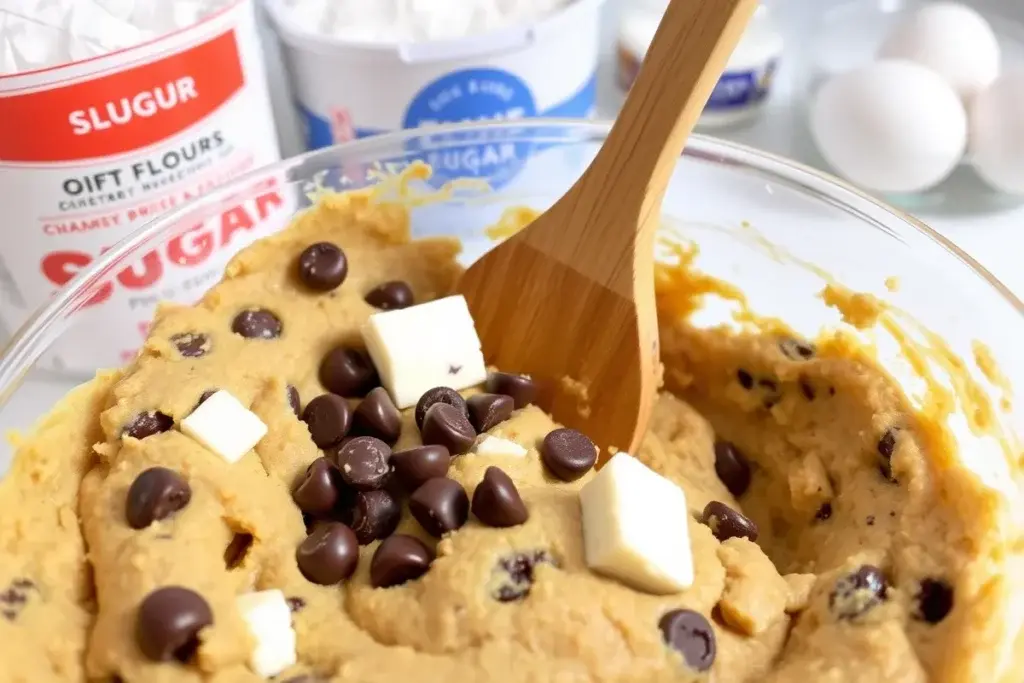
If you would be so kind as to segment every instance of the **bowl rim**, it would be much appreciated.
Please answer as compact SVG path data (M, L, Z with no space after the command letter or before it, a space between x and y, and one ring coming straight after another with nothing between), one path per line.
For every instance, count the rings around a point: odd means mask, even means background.
M159 235L167 225L174 224L203 205L221 202L239 193L239 188L270 175L283 175L288 185L299 181L287 173L312 161L337 155L356 154L379 147L395 147L410 139L451 133L517 131L552 129L575 134L605 137L612 126L612 121L538 117L513 121L458 123L394 131L310 151L252 170L213 190L154 218L132 231L56 292L47 303L37 308L0 350L0 406L5 405L48 347L47 337L68 324L68 316L88 301L92 289L101 282L123 257ZM847 182L799 162L742 144L695 133L689 139L681 156L744 168L786 183L802 193L829 204L864 221L884 225L898 222L918 232L960 261L990 286L1024 318L1024 303L1005 285L982 265L953 242L920 220L870 195Z

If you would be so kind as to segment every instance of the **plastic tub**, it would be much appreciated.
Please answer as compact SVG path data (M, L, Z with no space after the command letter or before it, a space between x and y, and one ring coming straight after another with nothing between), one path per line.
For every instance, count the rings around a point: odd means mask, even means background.
M295 24L282 0L266 0L266 6L281 40L309 150L386 131L442 123L546 117L589 117L595 110L601 0L575 0L558 12L532 24L515 26L453 40L393 44L346 41L308 32Z
M4 340L59 288L106 250L162 212L182 204L229 179L280 159L253 0L234 0L201 21L134 46L64 64L0 76L0 202L7 207L3 232L5 247L0 258L0 337ZM190 301L190 283L196 272L170 259L146 262L97 297L89 311L100 333L85 343L56 343L46 362L56 370L86 371L98 364L122 363L143 340L155 299ZM213 249L204 255L208 273L218 274L228 257Z
M975 262L935 232L846 185L794 163L725 142L695 136L673 174L664 205L666 238L676 235L699 244L698 268L740 286L756 312L784 319L800 333L813 335L822 327L845 327L838 313L824 304L818 293L833 278L856 291L873 293L897 306L908 335L927 345L941 339L988 395L998 397L1024 386L1024 358L1018 349L1024 335L1024 305ZM272 196L282 211L296 212L309 205L309 193L325 188L348 189L364 187L414 161L505 153L501 190L490 192L471 182L442 201L419 204L411 209L413 236L455 235L465 243L463 259L467 264L495 243L485 230L509 208L527 206L543 210L559 197L580 175L606 137L607 125L579 122L541 121L440 128L428 134L408 132L376 137L302 156L254 173L152 223L106 254L28 322L0 358L0 422L7 427L25 427L70 387L69 383L30 374L42 354L61 339L87 339L99 331L80 309L112 275L213 220L216 226L248 196ZM1017 447L1007 458L990 437L975 437L965 428L966 416L960 411L949 420L962 460L984 484L1003 494L1005 506L997 506L1007 523L997 531L1004 544L1020 544L1012 515L1019 509ZM913 401L917 389L894 344L878 331L879 360L905 385ZM1000 633L1019 634L1024 607L1008 603ZM729 320L729 308L714 300L694 321L702 324ZM999 364L1006 382L988 382L977 365L988 359ZM1021 424L1022 412L1018 407L1000 414L1008 434ZM1005 665L1012 657L1006 635L991 647ZM990 357L977 360L975 340L987 343ZM254 233L225 247L234 250L247 243Z

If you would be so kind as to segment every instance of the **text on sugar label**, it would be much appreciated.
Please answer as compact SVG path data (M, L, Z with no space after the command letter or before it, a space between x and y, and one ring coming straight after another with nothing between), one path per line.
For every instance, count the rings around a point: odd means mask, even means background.
M37 91L0 93L0 163L30 163L65 162L115 157L151 146L185 132L218 110L244 89L246 82L236 35L233 31L228 31L186 50L128 70L114 72ZM24 134L35 130L46 130L46 135Z
M241 231L252 231L285 203L283 196L276 190L262 193L249 202L243 202L225 211L217 218L199 224L183 234L171 240L163 247L149 251L138 261L117 272L113 280L102 284L86 305L95 305L108 300L113 293L116 283L130 290L142 290L151 287L161 279L167 266L194 267L205 263L216 250L229 246L235 234ZM45 255L40 264L42 274L55 286L63 286L94 261L95 256L87 252L76 250L56 250Z
M68 115L68 120L72 127L74 135L85 135L95 131L106 130L114 126L125 125L131 122L134 117L148 118L162 111L170 110L199 96L194 78L186 76L169 83L165 86L158 86L138 93L131 97L122 97L99 106L91 106L83 110L75 110Z

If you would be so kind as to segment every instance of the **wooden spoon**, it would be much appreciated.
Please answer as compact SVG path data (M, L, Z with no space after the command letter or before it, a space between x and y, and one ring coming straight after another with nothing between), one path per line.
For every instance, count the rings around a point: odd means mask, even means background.
M672 0L621 112L594 161L570 190L534 222L480 259L464 274L459 287L475 320L487 361L503 371L530 374L538 384L538 403L558 420L587 434L600 447L603 460L611 447L635 453L650 417L658 382L659 349L654 294L654 235L659 224L661 203L676 162L689 135L759 1L755 0Z

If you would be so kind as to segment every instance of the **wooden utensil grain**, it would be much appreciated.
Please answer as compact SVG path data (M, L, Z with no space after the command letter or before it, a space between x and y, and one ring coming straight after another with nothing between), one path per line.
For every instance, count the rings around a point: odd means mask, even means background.
M659 223L661 203L676 162L689 135L757 5L757 0L672 0L620 114L592 164L568 192L534 222L477 261L463 276L460 286L476 322L488 363L501 369L531 375L538 384L538 402L559 421L591 436L606 458L610 447L634 452L647 426L657 387L658 335L654 296L654 236Z

